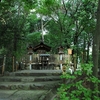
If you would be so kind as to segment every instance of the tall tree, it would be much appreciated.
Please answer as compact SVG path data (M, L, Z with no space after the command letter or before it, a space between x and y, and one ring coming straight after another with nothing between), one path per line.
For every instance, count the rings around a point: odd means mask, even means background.
M62 45L66 48L65 49L73 45L73 50L75 55L80 56L81 54L82 51L83 53L84 62L88 61L89 55L89 51L90 43L91 45L93 40L92 35L93 31L94 33L95 25L95 13L97 5L97 1L96 3L95 0L89 1L91 0L68 0L66 3L66 0L42 0L38 8L39 8L38 12L46 17L49 22L46 28L49 32L49 34L55 34L56 38L57 36L59 41L57 45ZM87 47L87 52L86 50ZM88 55L85 54L87 53ZM86 58L87 55L87 60Z
M93 75L97 77L98 77L98 65L99 61L98 63L99 59L99 54L100 50L99 52L100 44L100 0L98 0L98 4L97 13L97 22L96 26L95 33L93 36Z

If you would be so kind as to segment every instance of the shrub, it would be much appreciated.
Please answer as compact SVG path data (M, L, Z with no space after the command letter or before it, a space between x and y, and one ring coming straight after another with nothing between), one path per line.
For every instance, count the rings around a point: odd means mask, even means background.
M99 95L100 97L100 90L99 92L97 88L94 88L93 90L92 86L93 84L98 86L99 83L100 85L100 80L92 75L92 68L91 66L93 65L89 64L85 64L83 65L82 66L82 70L78 70L73 73L74 74L66 73L65 73L62 75L61 76L62 79L66 79L66 83L61 84L60 88L58 88L58 94L57 92L58 97L54 100L100 100Z

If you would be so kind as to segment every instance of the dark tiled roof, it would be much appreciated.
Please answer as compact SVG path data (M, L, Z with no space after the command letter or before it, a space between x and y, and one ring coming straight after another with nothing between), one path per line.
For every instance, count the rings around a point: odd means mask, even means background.
M47 45L42 42L41 43L37 45L34 47L33 46L33 51L36 52L38 50L44 50L48 52L51 50L51 47Z

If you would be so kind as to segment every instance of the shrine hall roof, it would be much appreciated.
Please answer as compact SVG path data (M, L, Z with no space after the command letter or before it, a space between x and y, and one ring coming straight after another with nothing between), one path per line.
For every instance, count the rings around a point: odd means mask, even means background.
M33 46L33 51L36 52L38 50L44 50L48 52L51 50L51 47L47 45L42 42L39 43L39 44L34 47Z

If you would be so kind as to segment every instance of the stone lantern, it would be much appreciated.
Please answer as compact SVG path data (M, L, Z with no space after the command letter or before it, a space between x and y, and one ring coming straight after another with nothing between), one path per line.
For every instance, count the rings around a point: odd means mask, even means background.
M63 53L63 47L61 45L58 49L59 56L60 64L60 68L62 71L62 63L64 51Z
M32 68L32 60L33 48L30 44L27 48L28 52L28 53L30 57L29 60L30 58L29 67L30 71Z

